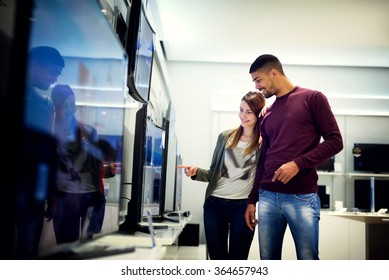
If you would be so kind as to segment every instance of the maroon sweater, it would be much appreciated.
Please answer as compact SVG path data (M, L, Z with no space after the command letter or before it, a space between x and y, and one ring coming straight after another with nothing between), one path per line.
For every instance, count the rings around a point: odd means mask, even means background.
M253 187L249 197L248 204L255 204L258 200L258 190L262 189L275 192L301 194L317 192L317 184L318 176L315 167L322 162L340 152L343 148L343 140L338 125L325 95L320 92L299 87L295 87L290 93L276 99L274 103L268 108L265 116L261 124L262 142L261 151L256 175ZM300 171L286 184L279 181L272 182L272 178L276 170L283 164L293 160L297 165ZM325 140L321 142L321 137Z

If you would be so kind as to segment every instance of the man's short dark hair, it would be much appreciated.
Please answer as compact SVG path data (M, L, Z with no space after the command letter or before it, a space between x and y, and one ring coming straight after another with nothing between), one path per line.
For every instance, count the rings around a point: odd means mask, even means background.
M282 65L278 58L276 56L269 54L265 54L260 56L251 64L249 71L249 73L252 73L260 69L263 70L270 71L271 69L275 69L281 73L283 75L285 74L284 73Z
M31 49L29 53L29 60L34 60L40 63L45 65L50 64L52 64L60 66L64 68L65 64L64 60L62 56L57 49L47 46L39 46Z

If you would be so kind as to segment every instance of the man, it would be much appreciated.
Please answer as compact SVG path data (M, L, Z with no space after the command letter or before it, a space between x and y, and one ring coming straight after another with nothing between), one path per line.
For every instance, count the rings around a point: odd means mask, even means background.
M52 134L52 130L54 115L54 110L51 100L46 96L41 95L37 90L47 90L50 86L56 82L65 65L64 60L60 53L54 48L46 46L41 46L31 49L28 55L26 84L25 105L24 112L25 128L22 151L23 159L19 167L21 176L17 179L17 198L15 207L16 219L16 227L15 258L19 258L28 259L37 257L43 224L45 207L45 203L56 189L56 172L57 160L56 141Z
M343 140L338 126L327 99L321 92L296 86L285 75L281 62L273 55L266 54L258 57L251 65L249 71L257 89L267 97L276 96L275 102L268 108L261 124L262 143L261 152L254 185L249 197L248 204L245 216L247 226L253 230L258 222L258 230L260 253L260 258L264 260L280 260L282 255L282 242L288 224L294 240L298 259L319 259L318 245L319 239L320 203L318 192L316 166L325 160L335 155L343 149ZM258 201L258 220L255 219L256 204ZM321 137L325 140L320 143Z
M27 87L25 103L25 122L28 127L51 135L51 131L53 123L54 110L49 98L38 93L36 89L41 90L47 90L50 86L56 82L58 77L62 72L65 65L64 60L60 53L55 48L47 46L39 46L30 50L28 58L27 79Z

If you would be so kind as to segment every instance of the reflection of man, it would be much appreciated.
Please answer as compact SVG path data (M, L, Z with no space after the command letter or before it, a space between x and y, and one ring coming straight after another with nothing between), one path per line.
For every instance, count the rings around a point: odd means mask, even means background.
M54 112L50 100L46 97L39 94L35 89L46 90L57 81L57 77L61 74L65 65L64 60L60 53L54 48L46 46L39 46L41 47L36 47L30 50L27 77L26 105L25 118L26 124L32 128L43 132L50 133L52 126Z
M44 218L45 202L56 187L55 181L56 171L56 142L51 133L54 115L54 111L50 99L38 93L37 90L47 90L52 84L56 82L65 65L64 60L60 53L54 48L45 46L40 46L30 50L27 65L27 73L24 117L26 126L23 149L24 158L21 164L21 173L23 177L19 178L18 184L16 210L16 258L34 258L37 256Z

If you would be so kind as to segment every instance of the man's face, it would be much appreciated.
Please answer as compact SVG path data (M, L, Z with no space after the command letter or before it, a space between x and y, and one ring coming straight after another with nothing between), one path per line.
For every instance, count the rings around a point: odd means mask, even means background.
M58 76L62 73L63 67L61 66L55 65L41 64L37 62L32 62L31 73L30 72L31 81L31 85L38 88L42 90L46 90L53 84L58 81L57 80Z
M255 88L258 90L262 92L266 99L278 93L276 91L271 73L272 73L272 69L270 72L264 71L260 69L256 71L251 73L252 80L255 84Z

